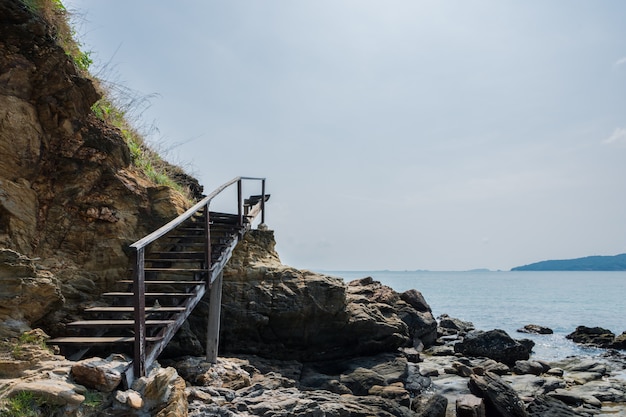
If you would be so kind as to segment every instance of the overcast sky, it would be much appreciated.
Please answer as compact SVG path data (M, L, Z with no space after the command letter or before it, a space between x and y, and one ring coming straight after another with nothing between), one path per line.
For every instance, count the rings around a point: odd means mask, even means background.
M284 264L317 270L426 269L434 270L505 269L542 260L625 253L626 245L626 1L555 1L281 0L253 1L66 0L82 43L96 61L92 71L146 96L154 95L139 124L155 125L149 140L198 177L207 192L237 175L268 177L267 224L276 233L277 248Z

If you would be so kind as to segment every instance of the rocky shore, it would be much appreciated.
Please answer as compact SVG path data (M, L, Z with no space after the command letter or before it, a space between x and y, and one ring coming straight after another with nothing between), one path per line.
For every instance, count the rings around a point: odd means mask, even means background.
M113 352L76 362L68 360L46 345L47 333L58 337L66 332L65 324L79 317L84 308L98 304L98 296L128 271L128 245L182 212L189 204L179 192L153 183L131 164L131 154L121 131L95 116L91 108L101 96L92 80L83 75L58 43L54 26L16 0L0 0L0 67L8 69L0 76L0 251L0 416L88 417L93 416L230 416L423 416L626 416L626 361L623 354L625 335L616 336L603 329L577 329L571 340L607 348L606 354L595 358L569 358L553 364L532 360L532 342L515 340L500 330L476 331L471 324L452 317L434 317L428 304L417 289L399 293L367 277L348 283L340 279L283 265L275 251L272 231L253 231L239 244L224 273L220 357L216 365L203 361L209 303L202 302L159 359L160 365L127 387L122 377L130 358Z
M272 231L253 231L239 246L225 275L221 353L217 364L208 364L200 354L194 354L203 338L202 308L194 316L150 374L126 388L120 376L129 359L120 355L72 362L43 348L44 333L35 330L27 338L6 343L0 365L0 396L5 410L24 392L30 392L41 415L60 416L398 416L448 417L460 416L626 416L626 355L610 347L599 357L573 357L551 363L532 359L533 341L515 339L501 330L477 331L471 323L444 315L435 319L422 295L414 289L400 294L368 277L347 283L342 280L282 265L275 251ZM546 329L528 325L526 331L548 333ZM621 337L613 335L612 346ZM577 340L585 329L578 328Z

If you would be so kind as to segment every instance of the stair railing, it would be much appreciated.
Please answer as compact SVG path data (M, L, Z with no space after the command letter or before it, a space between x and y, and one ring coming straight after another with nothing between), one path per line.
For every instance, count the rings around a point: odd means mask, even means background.
M146 368L150 366L154 356L149 362L146 357L145 272L144 268L146 247L166 234L170 232L201 210L205 212L205 265L208 272L206 276L206 287L210 288L213 283L220 273L229 257L225 255L220 262L215 265L211 264L211 255L209 207L212 200L218 195L233 184L237 184L237 206L238 222L240 227L244 227L244 216L242 190L242 184L243 180L261 181L261 223L265 223L265 178L239 176L223 184L182 214L160 228L130 245L130 248L134 249L133 255L134 269L133 278L134 294L133 298L134 312L134 332L135 336L134 347L133 372L135 377L141 377L146 375Z

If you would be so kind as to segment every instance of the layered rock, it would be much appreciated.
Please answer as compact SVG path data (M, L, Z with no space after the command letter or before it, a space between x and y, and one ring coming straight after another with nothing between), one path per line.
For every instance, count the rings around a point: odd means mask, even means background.
M55 334L64 331L59 325L75 304L98 294L111 282L128 272L128 245L183 211L187 204L184 198L167 187L155 186L131 166L130 152L119 129L107 125L92 114L91 107L100 97L91 80L85 76L57 43L55 28L37 14L30 11L20 0L0 0L0 192L0 247L11 249L29 258L39 258L38 264L45 266L57 278L62 296L51 294L46 312L50 312L55 300L65 300L69 303L38 324ZM2 298L22 298L23 286L3 286ZM32 277L33 288L45 288L51 278L41 273ZM29 325L45 316L39 313L33 316L25 313L25 323ZM19 275L5 278L16 282L25 278Z
M14 337L30 329L30 324L41 319L52 309L61 306L64 300L58 281L52 273L38 268L34 260L9 249L0 249L0 338Z

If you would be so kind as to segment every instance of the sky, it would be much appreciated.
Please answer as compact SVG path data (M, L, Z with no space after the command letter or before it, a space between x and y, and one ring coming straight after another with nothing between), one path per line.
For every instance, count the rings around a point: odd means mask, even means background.
M65 0L84 50L92 52L92 72L110 83L130 89L140 99L133 116L153 146L197 177L208 192L239 175L267 178L267 225L274 230L282 263L312 270L465 270L483 268L506 270L540 260L626 253L626 24L626 2L619 0L588 1L432 0L277 0L257 1Z

